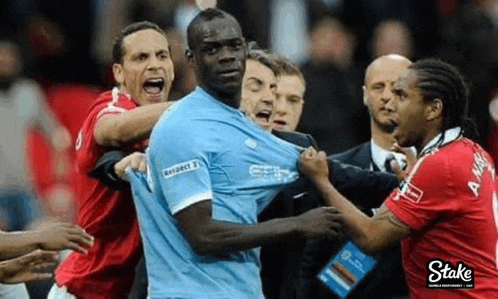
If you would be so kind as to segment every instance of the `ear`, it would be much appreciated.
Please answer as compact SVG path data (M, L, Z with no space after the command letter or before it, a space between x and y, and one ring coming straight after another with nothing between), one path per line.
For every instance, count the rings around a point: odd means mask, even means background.
M363 101L365 106L369 106L367 104L367 93L366 88L363 84L362 88L363 92Z
M173 82L175 78L174 65L173 61L174 60L170 59L171 63L171 67L168 71L168 75L170 79L171 77L171 82Z
M123 85L124 79L124 74L122 65L117 63L114 63L113 66L113 73L115 81L120 85Z
M442 116L443 108L443 103L440 99L436 98L431 102L427 104L426 109L426 120L431 121Z
M192 68L195 68L195 59L193 51L189 49L188 48L185 52L185 56L187 61L187 65Z

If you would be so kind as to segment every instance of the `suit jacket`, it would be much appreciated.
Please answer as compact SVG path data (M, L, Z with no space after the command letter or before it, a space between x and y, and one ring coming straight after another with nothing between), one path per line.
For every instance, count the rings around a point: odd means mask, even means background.
M305 243L303 240L296 239L277 244L262 246L260 258L261 262L261 278L263 290L266 299L293 298L296 291L297 282L299 277L298 273L302 254ZM301 177L279 193L266 208L262 211L258 217L258 223L276 218L283 218L293 216L318 205L316 201L308 196L307 192L311 185L305 178ZM305 148L312 146L316 147L316 143L312 136L295 132L273 130L272 134L282 139L299 146Z
M263 246L261 250L261 262L262 268L261 273L264 296L268 299L291 299L297 296L298 291L300 267L301 260L306 240L295 239L281 244ZM334 157L329 157L328 162L331 181L338 190L354 202L369 207L378 207L387 194L398 184L397 178L390 174L367 171L356 166L343 163ZM281 218L294 216L316 207L324 205L323 200L319 193L306 178L300 177L298 180L278 194L274 200L263 211L258 218L259 222L277 218ZM316 142L311 135L294 132L273 130L273 134L278 137L289 142L305 148L310 146L317 147ZM371 200L365 202L366 193ZM384 188L377 187L382 185Z
M368 141L357 146L351 149L344 152L329 156L330 158L335 159L343 163L347 163L364 169L370 169L372 162L371 143L372 142Z
M401 262L401 253L399 245L395 245L376 257L378 263L375 267L354 289L348 296L348 298L356 299L365 298L383 299L395 296L408 296L406 282ZM302 270L303 272L300 283L303 291L299 294L299 298L335 298L331 291L319 281L316 275L325 265L350 239L345 234L341 240L314 242L309 242L306 246L303 258ZM329 158L365 169L379 169L373 162L370 142L366 142L345 152L330 156ZM371 200L370 193L357 190L353 190L360 198L351 199L346 193L351 193L349 188L346 192L341 192L365 213L372 215L371 209L380 207L384 199L391 190L386 190L385 196Z

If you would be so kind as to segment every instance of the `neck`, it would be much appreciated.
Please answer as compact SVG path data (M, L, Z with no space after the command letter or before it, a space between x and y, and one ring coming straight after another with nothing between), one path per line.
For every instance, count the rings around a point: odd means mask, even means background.
M441 133L443 132L439 126L437 129L430 128L427 132L423 137L419 145L416 145L417 153L421 153L421 152L428 143Z
M201 87L208 93L214 97L220 102L233 108L238 109L240 105L240 89L232 93L233 92L228 92L226 93L218 91L213 90L201 84L198 85Z
M389 132L385 129L381 127L377 124L375 122L371 121L371 128L372 138L376 145L386 150L390 151L393 145L396 141L391 132Z
M238 109L240 105L240 98L238 95L234 94L216 93L215 95L218 100L224 104L236 109Z

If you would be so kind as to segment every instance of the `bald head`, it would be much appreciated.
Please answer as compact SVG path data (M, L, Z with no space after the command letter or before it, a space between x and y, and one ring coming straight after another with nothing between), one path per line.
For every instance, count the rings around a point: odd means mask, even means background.
M236 31L238 31L242 34L241 28L237 20L231 15L219 9L215 8L209 8L202 11L196 15L187 28L187 41L189 49L194 50L203 38L206 35L213 34L217 34L213 32L209 32L213 30L206 27L205 24L213 20L218 19L225 19L226 25Z
M372 62L367 68L365 72L364 84L367 85L370 80L374 79L379 76L385 77L394 73L396 74L394 80L399 76L403 70L413 63L410 60L403 56L395 54L390 54L379 57Z
M392 124L389 119L391 112L387 105L392 99L393 95L391 91L392 88L399 75L411 65L411 61L404 57L399 55L392 54L379 57L368 66L365 73L365 79L363 88L364 96L364 103L368 108L372 122L372 130L373 134L376 128L384 132L392 131Z

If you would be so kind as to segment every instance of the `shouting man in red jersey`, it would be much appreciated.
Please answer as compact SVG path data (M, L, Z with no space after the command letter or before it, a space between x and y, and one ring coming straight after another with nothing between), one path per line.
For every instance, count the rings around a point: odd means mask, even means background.
M130 189L126 185L120 191L110 187L100 180L92 176L91 172L99 158L108 152L117 149L127 153L144 150L151 131L158 118L168 106L167 100L174 76L173 66L166 34L155 24L148 22L139 22L126 27L117 38L113 46L113 75L119 86L102 94L91 107L76 142L78 182L78 202L77 223L95 238L94 245L88 251L87 255L72 253L60 266L56 272L56 282L47 298L69 298L100 299L127 298L134 278L134 269L142 253L138 223Z

